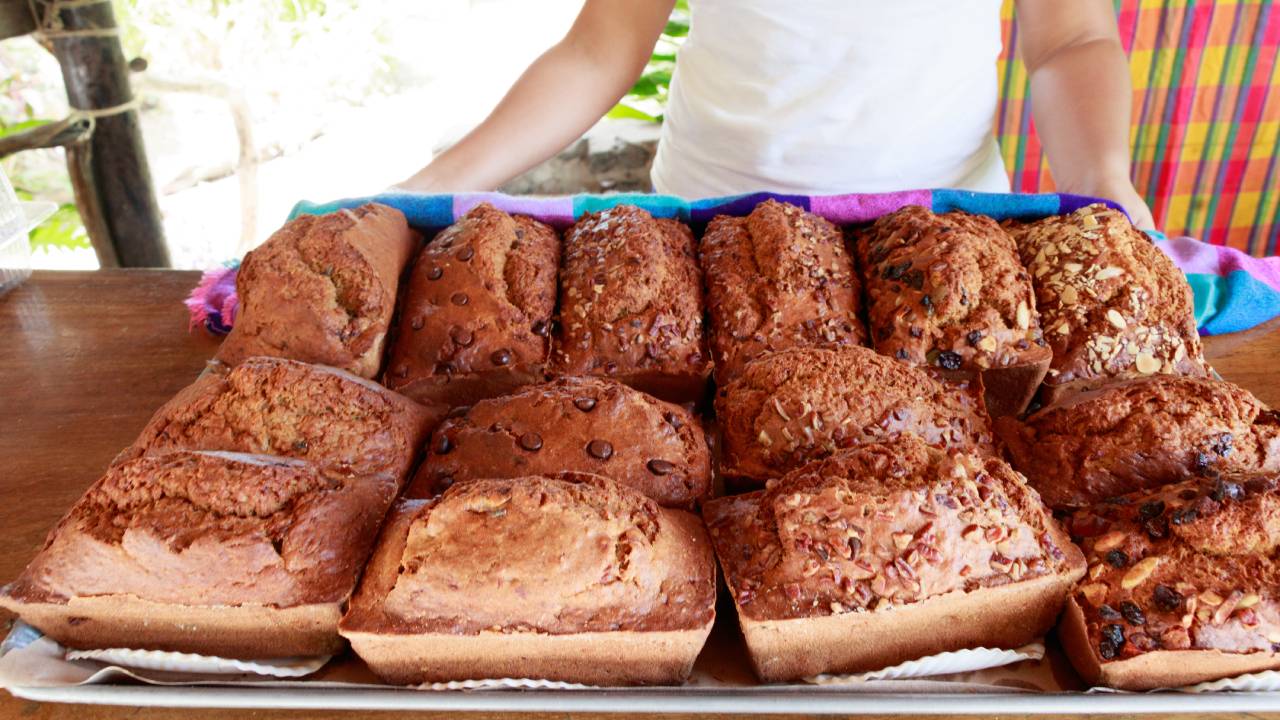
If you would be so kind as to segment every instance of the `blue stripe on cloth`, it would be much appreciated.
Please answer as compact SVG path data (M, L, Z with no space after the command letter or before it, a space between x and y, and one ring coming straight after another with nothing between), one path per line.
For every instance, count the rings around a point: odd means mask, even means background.
M354 208L369 202L378 202L395 208L404 213L409 224L416 228L440 228L453 224L453 196L445 194L430 195L407 193L384 193L379 195L345 199L324 203L314 203L303 200L296 204L290 214L290 219L302 214L322 214L332 212L342 208Z
M1196 291L1196 318L1202 334L1217 335L1246 330L1280 316L1280 293L1242 270L1237 270L1223 277L1212 276L1198 273L1188 275L1188 279Z

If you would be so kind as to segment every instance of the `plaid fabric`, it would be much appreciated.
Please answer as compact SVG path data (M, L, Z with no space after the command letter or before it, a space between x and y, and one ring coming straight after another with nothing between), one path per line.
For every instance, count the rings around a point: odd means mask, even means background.
M1277 142L1280 126L1280 66L1276 57L1280 39L1280 7L1272 0L1115 0L1121 39L1130 55L1134 97L1132 134L1135 184L1152 208L1157 225L1170 235L1187 235L1259 256L1280 254L1280 175ZM1006 43L999 67L1002 101L997 113L997 134L1015 192L1048 192L1054 188L1031 118L1025 69L1020 61L1010 59L1018 38L1012 0L1005 0L1002 14Z

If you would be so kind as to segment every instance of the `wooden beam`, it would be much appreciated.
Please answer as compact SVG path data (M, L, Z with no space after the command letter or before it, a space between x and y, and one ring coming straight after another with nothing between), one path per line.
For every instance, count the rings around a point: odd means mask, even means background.
M36 24L31 12L28 0L0 0L0 40L27 35L36 29Z
M147 162L136 108L100 115L88 148L93 190L96 195L109 232L115 256L122 267L169 267L170 262L159 211ZM61 67L69 103L73 108L90 111L126 107L134 98L129 79L129 71L118 37L110 33L117 27L110 1L61 5L44 0L36 0L37 11L44 17L53 3L56 12L56 26L44 28Z

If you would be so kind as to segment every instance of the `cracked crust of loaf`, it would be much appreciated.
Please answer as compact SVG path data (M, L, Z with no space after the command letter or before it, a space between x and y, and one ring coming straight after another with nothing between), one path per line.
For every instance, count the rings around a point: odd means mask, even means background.
M434 500L401 500L393 510L340 630L371 668L396 683L510 676L542 677L581 682L678 682L686 677L714 619L715 566L709 540L699 518L683 511L662 508L635 490L592 475L571 479L532 477L459 483ZM576 653L595 653L599 667L585 666L573 659ZM638 664L643 658L659 669Z
M1008 225L1018 244L1022 260L1031 273L1045 337L1053 351L1053 360L1041 398L1047 405L1071 393L1098 387L1113 379L1165 373L1198 377L1208 376L1194 317L1192 292L1180 270L1120 212L1096 203L1066 215L1053 216L1027 224Z
M336 648L336 624L341 604L349 597L385 513L396 495L396 485L388 479L329 476L305 461L235 453L179 451L165 455L143 457L110 468L63 517L24 572L0 594L0 605L23 617L51 637L71 647L126 647L201 652L238 646L269 658ZM193 622L197 618L233 633L234 639L203 636ZM265 646L250 635L254 623L279 646ZM142 628L136 638L123 631Z
M703 304L701 274L696 261L692 230L675 219L654 219L646 210L626 205L583 216L565 235L559 328L553 342L552 371L560 375L604 375L674 403L702 400L711 368L703 331Z
M369 379L377 376L382 363L382 353L395 305L399 278L418 241L400 210L372 203L319 216L304 215L293 219L245 257L235 278L240 307L233 329L217 351L217 359L233 366L252 356L284 357L338 367Z
M707 439L695 416L685 410L608 379L565 377L549 383L526 387L513 395L482 401L470 408L461 408L437 429L427 447L427 454L405 496L427 499L455 483L481 479L555 474L566 470L601 475L640 491L665 506L691 508L711 493L712 475Z
M767 199L745 217L718 216L710 222L699 246L699 257L706 281L711 344L717 381L724 384L740 373L745 363L767 352L797 347L864 345L866 336L860 317L860 287L841 231L825 219L790 204Z
M1073 591L1071 606L1060 631L1075 666L1089 682L1133 691L1182 686L1265 669L1280 669L1280 567L1276 562L1280 539L1280 477L1275 472L1198 478L1122 497L1077 511L1070 519L1070 530L1089 562L1088 574Z
M956 211L937 215L920 206L910 206L881 217L856 236L856 248L868 298L868 316L875 350L915 366L927 366L954 377L970 377L981 373L986 389L986 405L993 416L1021 413L1030 401L1049 367L1052 354L1044 339L1030 276L1021 264L1014 240L992 218Z
M1024 473L1051 506L1065 508L1085 506L1103 499L1211 473L1280 470L1280 415L1267 409L1251 393L1229 382L1200 378L1161 375L1119 382L1101 389L1073 394L1065 400L1040 410L1023 421L999 417L996 427L1010 454L1015 468Z
M300 458L337 472L359 475L384 474L402 483L411 466L416 452L445 411L441 407L425 407L372 382L342 370L277 358L252 358L232 369L219 368L204 375L158 410L135 442L117 457L114 464L178 449L231 451Z
M526 216L513 216L483 202L436 236L419 255L411 271L385 378L387 385L413 398L459 405L506 393L540 379L550 351L549 333L556 302L560 241L553 228Z
M769 354L747 364L740 376L717 391L716 411L722 437L722 475L762 484L812 460L854 445L912 432L931 444L996 455L997 449L978 385L939 382L922 371L860 346L838 349L795 349Z
M912 435L849 449L792 471L765 490L709 501L703 511L760 676L775 679L872 669L935 653L977 646L1012 647L1037 637L1051 626L1072 582L1084 575L1084 560L1022 477L1000 459L935 449ZM906 612L936 616L948 603L961 608L1004 593L1015 599L1009 603L990 603L984 618L952 638L929 622L900 628L901 636L884 643L849 641L853 627L892 624ZM814 635L816 624L845 632Z

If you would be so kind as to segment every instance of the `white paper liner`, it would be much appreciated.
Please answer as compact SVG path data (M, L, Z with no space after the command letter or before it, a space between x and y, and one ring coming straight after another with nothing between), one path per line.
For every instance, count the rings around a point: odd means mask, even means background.
M251 674L283 678L301 677L314 673L326 664L332 656L243 660L179 652L114 648L93 650L66 650L66 660L91 660L111 665L158 671L216 675Z
M1280 691L1280 672L1272 670L1253 673L1202 683L1181 689L1186 692L1199 693L1225 691L1248 692L1257 692Z
M1016 649L976 648L941 653L909 661L890 667L868 672L842 675L825 674L804 678L805 682L817 685L834 685L857 684L878 680L896 680L962 673L1004 666L1027 660L1038 661L1044 657L1045 649L1043 643L1035 642Z
M513 690L533 689L552 690L579 690L596 688L596 686L558 681L524 678L500 678L429 683L424 683L415 687L420 690L439 691L508 689Z

